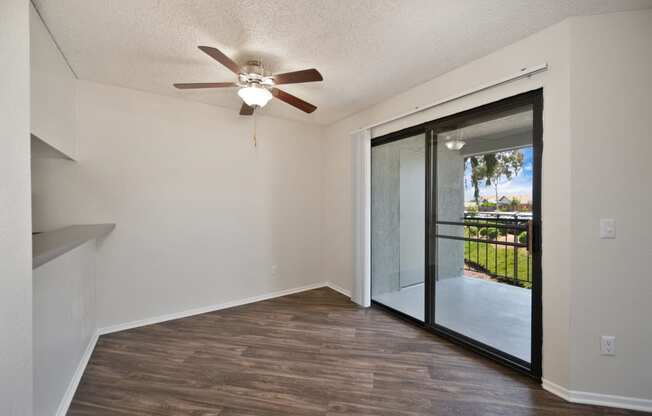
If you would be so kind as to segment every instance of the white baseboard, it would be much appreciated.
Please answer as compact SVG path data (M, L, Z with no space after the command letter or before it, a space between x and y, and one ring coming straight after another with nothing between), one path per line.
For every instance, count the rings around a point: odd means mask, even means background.
M314 284L272 292L260 295L213 305L206 306L154 317L118 324L105 327L98 329L99 335L107 334L168 321L192 316L256 302L310 290L323 287L329 287L349 297L350 293L339 286L326 282L320 282Z
M557 384L545 379L542 379L542 385L543 389L567 401L571 401L570 398L569 390Z
M567 389L546 379L542 379L542 387L551 393L563 399L573 403L586 404L628 409L641 411L652 412L652 400L614 395L576 391Z
M334 283L330 282L326 282L324 285L336 291L345 296L350 298L352 293L348 290Z
M326 282L321 282L313 284L279 291L278 291L229 302L192 309L175 313L114 325L98 329L91 339L83 355L63 397L57 409L56 416L65 416L67 412L98 340L99 336L111 333L172 320L233 307L261 301L323 287L329 287L338 292L350 297L349 292L337 285Z
M61 400L57 409L56 416L65 416L69 408L75 393L83 375L99 337L97 331L91 338L77 367L62 399Z

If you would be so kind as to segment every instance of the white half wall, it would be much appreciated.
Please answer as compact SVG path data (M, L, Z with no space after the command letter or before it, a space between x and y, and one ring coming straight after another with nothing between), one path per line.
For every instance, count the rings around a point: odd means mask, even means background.
M54 159L33 160L34 177L35 227L43 231L74 223L116 222L117 227L105 240L97 258L97 284L98 328L199 308L319 282L320 224L321 127L264 116L258 116L258 147L253 146L253 118L237 116L237 111L130 90L80 81L77 86L79 154L77 162Z
M34 306L33 311L34 333L34 415L59 415L58 410L61 406L67 406L66 398L71 399L66 394L80 364L84 364L83 357L90 344L94 343L96 330L96 307L95 303L96 287L95 267L96 247L96 239L85 243L71 251L44 264L33 271L33 286Z
M2 0L0 4L0 99L0 414L10 416L28 416L32 414L32 289L31 266L30 177L30 92L29 2L25 0Z

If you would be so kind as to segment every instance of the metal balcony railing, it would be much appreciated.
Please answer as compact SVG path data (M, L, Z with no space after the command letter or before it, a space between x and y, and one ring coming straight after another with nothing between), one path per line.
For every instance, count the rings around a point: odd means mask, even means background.
M476 214L466 213L462 222L450 221L437 221L438 225L463 227L463 236L438 234L435 237L464 241L464 269L477 274L477 277L484 277L504 283L527 288L531 288L532 280L532 258L530 249L532 245L532 226L531 213L480 213Z

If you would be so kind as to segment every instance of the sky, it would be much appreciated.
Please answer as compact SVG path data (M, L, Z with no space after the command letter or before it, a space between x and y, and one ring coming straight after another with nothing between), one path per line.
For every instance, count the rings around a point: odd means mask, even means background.
M532 147L520 149L524 156L523 166L520 172L509 181L503 180L499 183L498 190L498 194L499 198L504 195L508 196L513 195L528 195L531 199L532 191L532 175L533 171L532 158ZM471 184L471 167L467 165L465 171L465 176L464 180L465 186L465 201L473 201L473 188ZM484 183L481 183L480 190L480 197L495 196L495 190L493 186L484 186Z

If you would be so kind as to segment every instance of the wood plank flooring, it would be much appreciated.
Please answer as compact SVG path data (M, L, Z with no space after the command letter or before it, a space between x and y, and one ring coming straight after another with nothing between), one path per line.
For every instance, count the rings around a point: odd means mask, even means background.
M534 381L413 326L377 308L361 309L332 289L323 288L224 310L107 335L100 337L67 415L154 415L285 416L290 415L323 416L366 415L393 416L441 415L631 415L639 413L599 407L570 404L545 391Z

